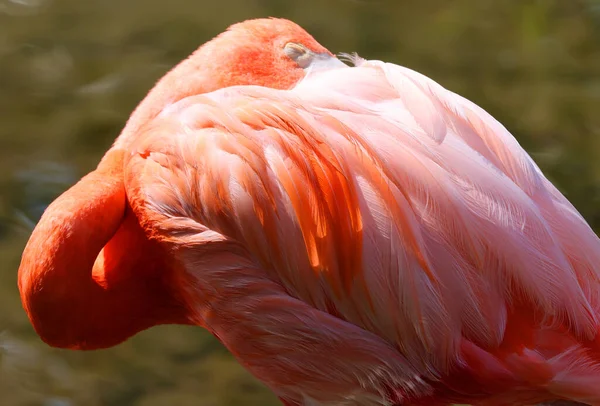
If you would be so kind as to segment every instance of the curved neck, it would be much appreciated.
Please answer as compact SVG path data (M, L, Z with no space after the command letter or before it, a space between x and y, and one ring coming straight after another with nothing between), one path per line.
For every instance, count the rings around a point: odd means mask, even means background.
M111 150L95 171L89 174L50 205L36 227L24 251L19 271L19 287L24 307L36 331L45 342L55 347L85 349L105 348L123 341L138 332L157 324L179 323L187 324L186 311L174 298L169 280L168 264L158 245L148 239L128 207L122 177L122 152Z
M196 50L192 55L175 66L161 78L134 110L114 144L116 148L128 149L129 144L139 132L142 126L156 117L167 106L191 95L207 93L225 86L219 80L220 75L212 69L212 63L203 63L203 61L211 59L205 54L210 54L211 44L208 43ZM214 65L218 61L213 61Z

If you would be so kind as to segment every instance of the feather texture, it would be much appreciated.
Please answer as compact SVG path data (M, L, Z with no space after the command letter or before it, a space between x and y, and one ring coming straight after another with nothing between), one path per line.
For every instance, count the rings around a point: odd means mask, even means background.
M356 58L356 67L311 73L290 91L251 86L232 87L184 99L170 106L142 128L126 164L126 186L133 209L159 239L174 249L189 287L186 294L199 322L214 332L248 368L290 405L343 405L444 404L454 401L499 405L563 398L600 405L598 334L600 242L581 216L546 178L512 135L485 111L420 74L399 66ZM566 339L554 349L548 342L559 332Z

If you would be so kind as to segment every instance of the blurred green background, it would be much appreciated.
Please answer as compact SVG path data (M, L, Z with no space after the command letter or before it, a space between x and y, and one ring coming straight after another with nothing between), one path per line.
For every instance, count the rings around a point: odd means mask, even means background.
M33 332L21 308L16 287L16 274L21 252L30 231L48 203L93 167L120 131L132 109L166 70L232 23L255 17L278 16L294 19L333 52L357 52L364 57L389 61L416 69L479 104L503 122L597 231L600 225L600 0L581 0L223 0L0 0L0 406L100 406L156 406L163 405L233 406L278 405L273 396L236 364L217 341L197 327L156 327L109 351L78 353L46 348Z

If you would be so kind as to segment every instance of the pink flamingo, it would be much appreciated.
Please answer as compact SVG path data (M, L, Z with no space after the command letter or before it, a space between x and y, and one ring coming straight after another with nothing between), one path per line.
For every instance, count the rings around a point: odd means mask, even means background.
M353 57L354 67L344 65L296 24L282 19L261 19L237 24L205 45L165 76L142 102L97 168L57 199L45 212L25 249L19 271L19 286L24 307L39 336L51 346L76 349L95 349L113 346L156 324L175 323L200 325L215 335L247 369L273 390L286 406L441 405L460 402L478 405L522 405L559 399L600 405L600 241L577 211L548 180L508 131L485 111L424 76L401 66Z

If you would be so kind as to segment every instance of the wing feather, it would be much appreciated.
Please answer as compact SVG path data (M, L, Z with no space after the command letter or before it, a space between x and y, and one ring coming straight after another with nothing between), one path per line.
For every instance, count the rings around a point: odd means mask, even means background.
M600 245L597 237L570 203L554 188L508 130L479 107L412 70L376 61L365 61L359 67L313 74L289 92L250 86L229 88L205 95L190 97L166 109L139 143L139 155L156 163L145 167L144 198L153 209L170 216L188 217L244 246L250 258L283 286L288 294L316 308L375 333L398 348L407 360L420 371L447 371L467 339L483 348L500 347L509 327L508 316L522 307L539 315L537 322L548 327L566 325L577 336L592 339L598 334Z

